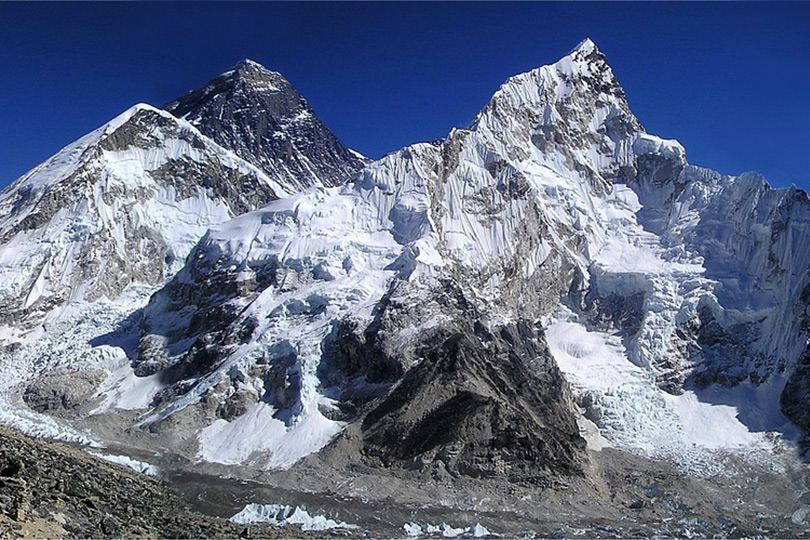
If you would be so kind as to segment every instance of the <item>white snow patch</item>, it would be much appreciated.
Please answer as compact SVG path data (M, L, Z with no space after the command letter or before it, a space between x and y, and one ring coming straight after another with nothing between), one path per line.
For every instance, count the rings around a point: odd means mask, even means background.
M197 456L200 460L225 464L237 464L245 462L253 453L269 453L270 457L265 466L271 468L281 468L288 467L303 457L325 446L344 427L343 423L327 419L317 410L303 416L296 422L289 426L274 417L276 409L264 403L257 403L245 414L229 422L221 418L200 432L198 439L200 446Z
M437 525L412 523L404 524L403 528L407 536L411 537L430 536L441 536L447 538L480 538L497 536L491 532L479 523L471 527L453 527L445 523Z
M633 150L637 155L650 154L657 154L666 158L675 159L685 164L685 159L686 153L684 148L676 139L668 140L645 133L640 133L633 144Z
M31 437L54 440L99 448L104 446L92 438L90 434L76 430L50 417L34 412L11 403L7 396L0 394L0 424L16 430Z
M105 397L104 401L89 414L93 415L103 413L115 408L125 410L138 410L148 408L156 393L165 386L160 382L160 373L145 377L137 377L129 362L127 363L109 375L99 388L96 395Z
M293 507L284 505L249 503L240 512L231 517L229 521L240 524L261 523L266 523L277 526L299 525L303 531L322 531L334 529L354 529L359 528L357 525L336 521L321 515L312 516L304 508L297 506Z
M136 460L124 455L117 455L94 451L89 451L90 454L101 459L127 467L137 472L154 477L159 477L159 469L155 466L143 461Z

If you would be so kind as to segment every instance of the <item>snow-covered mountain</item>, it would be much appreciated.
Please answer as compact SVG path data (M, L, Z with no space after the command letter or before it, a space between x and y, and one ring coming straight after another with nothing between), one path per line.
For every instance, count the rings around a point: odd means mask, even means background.
M204 136L193 126L149 105L138 105L72 144L12 184L0 197L0 274L3 322L11 328L7 339L29 329L60 306L101 298L114 299L133 283L157 287L181 267L187 254L207 228L286 194L285 190L262 172Z
M808 199L796 189L776 190L755 175L728 177L689 165L682 145L647 134L632 113L606 58L589 39L558 62L508 79L467 130L453 130L443 142L412 145L367 166L355 182L339 188L319 188L289 197L211 229L194 249L186 265L143 311L135 372L151 392L143 423L158 426L184 411L182 433L196 438L200 460L283 467L335 440L362 440L362 456L384 455L386 464L415 457L432 461L448 454L472 456L485 471L506 459L500 449L480 458L477 448L507 448L513 458L518 446L503 445L492 418L538 399L554 410L571 410L568 385L555 386L556 363L518 362L510 376L546 378L524 397L501 375L480 379L480 369L422 372L449 340L465 339L471 351L499 350L490 336L498 335L542 358L553 358L565 374L581 413L579 424L592 446L611 445L682 461L683 466L710 467L709 451L767 445L765 431L792 429L779 409L779 395L790 377L783 409L801 424L808 384L798 364L808 342ZM560 470L578 470L578 435L563 412L550 415L540 446L550 450L541 461L558 463ZM376 434L393 430L402 438L427 438L411 456L380 450ZM500 411L481 424L486 436L466 426L486 402ZM445 438L428 436L418 418L444 417ZM515 324L544 327L519 333L508 330ZM551 451L549 441L570 441ZM405 387L412 402L396 395Z
M268 173L277 161L300 164L268 176L208 140L188 123L152 109L144 109L205 140L201 147L218 149L256 184L290 194L253 211L249 203L223 202L228 214L247 213L212 225L181 265L169 257L160 279L179 269L140 312L128 303L131 317L115 331L78 336L107 360L93 415L109 419L118 410L137 411L136 423L174 450L207 462L282 469L315 452L372 466L417 467L429 463L452 475L497 476L546 486L559 476L586 474L585 442L592 449L610 446L672 460L690 471L710 473L718 466L714 451L771 450L779 435L793 437L796 425L808 430L810 303L810 200L800 189L773 189L758 175L725 176L688 164L682 145L644 132L604 55L588 39L557 63L509 78L467 129L456 129L440 142L415 144L367 165L350 183L335 186L334 147L315 134L312 145L267 146L269 140L289 140L301 113L279 117L276 98L290 99L286 110L310 111L283 79L248 62L167 107ZM76 354L46 340L33 350L51 365ZM301 133L327 133L311 122ZM323 156L324 169L302 165ZM308 170L294 184L285 174Z
M346 182L363 164L363 160L343 146L313 112L303 97L280 75L246 59L202 88L182 97L165 107L174 114L139 104L69 146L15 182L0 194L0 321L11 328L0 334L0 340L15 340L19 329L26 330L60 305L103 297L114 299L133 282L157 287L181 267L188 252L209 227L261 206L267 202L311 185L338 185Z
M0 192L0 364L5 375L2 387L6 389L38 372L62 368L110 367L126 357L123 351L95 345L94 339L113 329L143 306L154 291L182 267L188 254L207 229L312 183L312 171L289 166L284 155L261 160L262 169L236 155L246 149L242 140L225 138L234 148L219 145L191 123L162 110L141 103L68 146ZM312 153L306 162L335 183L344 180L361 162L347 151L314 115L303 99L282 78L253 63L240 63L222 83L233 91L205 99L189 114L204 127L214 101L219 111L239 111L247 92L257 91L262 80L278 100L266 99L255 118L269 123L268 106L279 119L308 117L291 128L296 143L309 148L327 148L321 153ZM232 133L244 133L247 118L227 114ZM270 88L271 79L280 85L275 91ZM329 177L325 170L339 171Z
M341 142L316 115L308 103L281 74L268 70L252 60L244 60L231 69L208 82L205 86L190 92L163 107L172 114L190 122L206 135L262 170L272 178L292 192L311 186L335 186L345 184L365 163L365 158L344 146Z

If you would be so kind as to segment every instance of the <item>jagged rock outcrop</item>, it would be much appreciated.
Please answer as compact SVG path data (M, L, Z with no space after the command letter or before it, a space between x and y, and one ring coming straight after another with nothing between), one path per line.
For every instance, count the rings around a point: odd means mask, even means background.
M187 94L164 106L167 111L190 122L215 141L261 169L291 193L313 186L334 186L346 183L364 166L365 159L345 146L316 115L308 103L281 74L268 70L252 60L243 60L230 70L211 80L204 86Z
M481 326L436 330L421 338L422 359L407 372L391 393L364 416L362 421L363 453L367 461L388 467L435 468L450 474L548 486L563 478L583 473L585 441L580 436L567 386L546 345L542 333L522 320L518 324L501 327L492 332Z

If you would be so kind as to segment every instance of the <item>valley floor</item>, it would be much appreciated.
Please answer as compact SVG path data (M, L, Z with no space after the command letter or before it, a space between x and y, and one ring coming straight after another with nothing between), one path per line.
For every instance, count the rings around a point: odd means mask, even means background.
M705 478L686 475L665 462L647 459L612 449L591 453L588 479L569 479L545 490L493 480L482 481L450 476L432 464L415 471L382 472L357 466L340 471L319 458L309 459L288 471L254 476L251 481L232 479L211 484L211 477L190 471L173 476L171 482L201 510L225 516L231 515L249 502L303 505L313 514L324 514L338 520L359 524L374 537L404 537L406 523L443 524L468 530L478 523L492 533L507 537L752 537L793 538L810 537L807 520L810 497L806 465L798 463L778 472L728 456L726 466L732 473ZM232 475L247 478L246 471L230 471Z

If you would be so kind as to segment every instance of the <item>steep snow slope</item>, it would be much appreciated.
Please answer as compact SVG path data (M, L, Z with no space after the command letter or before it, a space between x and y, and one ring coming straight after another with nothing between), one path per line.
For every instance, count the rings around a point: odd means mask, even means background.
M312 186L332 186L344 184L366 163L365 158L344 146L340 141L316 115L308 103L281 74L268 70L256 62L244 60L230 70L211 80L204 86L187 94L163 107L176 116L187 120L215 141L261 169L291 193Z
M196 128L162 111L141 103L67 147L0 193L0 364L3 374L3 393L40 371L74 367L85 369L108 367L127 358L122 350L91 344L92 339L112 329L146 302L150 294L181 267L189 251L209 227L286 194L284 189L256 168L202 135ZM52 422L4 407L3 420L36 433L55 431Z
M0 195L0 311L7 329L3 332L4 342L20 339L45 317L57 317L56 308L101 298L116 299L130 284L159 285L182 266L185 257L207 228L285 194L284 190L260 171L201 135L193 126L147 105L138 105L73 144L15 182Z
M807 356L810 327L807 310L810 303L810 252L805 247L810 239L810 202L806 193L795 188L773 189L759 175L747 173L735 178L687 165L661 186L653 197L669 196L661 205L651 201L647 176L641 176L640 197L646 208L638 214L646 227L660 235L669 260L697 260L703 266L705 282L696 288L690 280L681 280L680 285L693 288L693 298L669 324L664 334L671 336L664 361L654 362L654 367L677 384L703 388L716 383L726 388L742 383L769 390L752 404L743 399L730 403L740 407L740 417L749 427L758 431L778 428L782 422L776 409L779 394L783 411L806 430L810 425L804 412L809 394L803 384L802 364ZM769 423L758 420L747 408L771 411Z
M135 373L160 377L167 388L157 396L147 423L161 421L189 406L202 408L199 458L236 464L252 457L265 466L282 466L321 447L356 415L344 414L347 402L365 401L381 394L424 355L422 336L472 311L490 328L520 319L534 320L552 313L562 302L590 328L621 348L597 369L614 370L636 389L617 401L597 377L576 378L589 360L566 349L564 319L549 319L551 348L572 378L579 404L611 444L674 458L694 444L712 450L764 443L752 431L787 429L773 397L780 391L726 393L722 399L750 400L755 395L774 412L764 424L752 425L746 417L735 417L730 406L702 407L694 399L713 399L711 391L669 399L693 383L784 384L772 379L794 363L803 346L800 324L791 319L803 310L794 294L807 284L807 253L788 253L806 227L806 196L751 184L751 177L727 178L687 165L681 145L644 133L604 57L588 39L558 63L510 78L496 93L468 130L454 130L442 143L413 145L368 166L354 183L340 189L312 191L265 207L210 231L193 252L187 265L145 309ZM649 448L666 424L691 433L694 418L725 425L730 436L713 439L686 436L664 449ZM746 375L733 380L702 375L733 370ZM762 255L774 250L787 277ZM651 417L644 398L660 405L661 413ZM685 453L684 461L704 461L705 453ZM439 298L458 288L453 307ZM354 344L335 361L335 345ZM785 199L796 200L797 210L785 209ZM744 335L735 324L753 325ZM774 293L753 295L763 287Z

